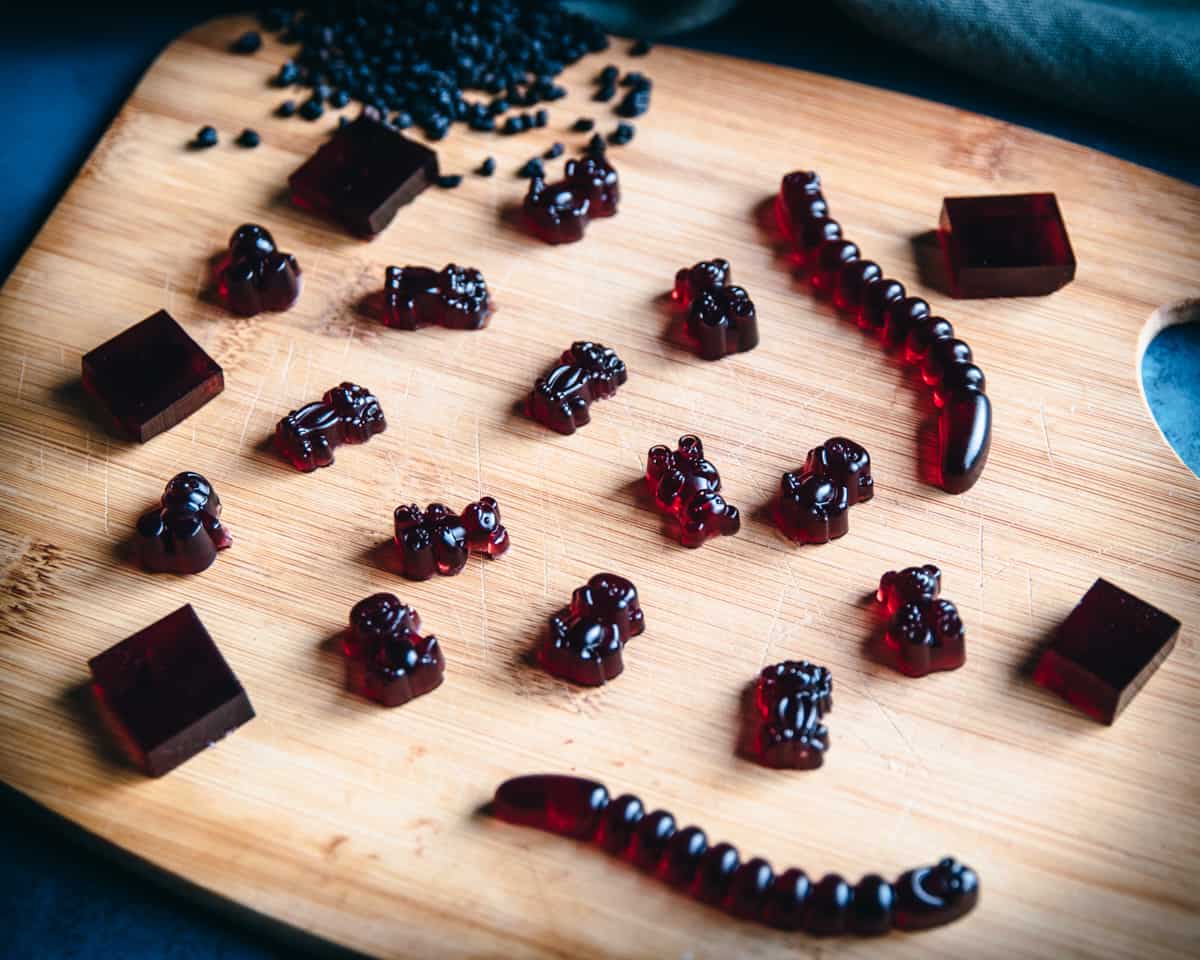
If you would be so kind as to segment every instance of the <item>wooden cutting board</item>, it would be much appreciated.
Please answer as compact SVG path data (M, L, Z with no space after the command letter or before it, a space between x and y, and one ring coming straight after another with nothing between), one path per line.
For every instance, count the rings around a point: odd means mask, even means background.
M622 211L572 246L545 247L513 229L503 211L523 195L514 168L566 132L579 114L616 120L587 96L602 56L575 66L547 129L509 139L457 131L438 147L444 170L469 174L457 191L429 190L373 242L360 242L288 205L283 183L335 123L275 120L267 77L286 49L270 41L257 57L231 57L224 48L249 22L224 18L179 39L152 67L0 293L0 571L0 778L50 809L162 870L267 916L372 955L433 957L1034 956L1179 957L1200 950L1200 485L1162 440L1138 390L1138 338L1157 307L1198 292L1200 190L1110 157L998 121L821 76L662 47L635 64L655 79L653 108L615 159L622 178ZM890 875L952 852L979 870L983 899L968 919L928 934L823 942L734 921L576 843L495 822L477 812L503 778L537 770L585 773L786 868ZM758 219L784 171L818 169L834 214L866 252L950 317L986 370L996 420L990 464L975 489L954 498L919 481L916 450L931 413L908 373L789 278ZM187 601L194 605L249 692L259 717L162 780L146 779L119 760L88 706L86 659ZM958 302L920 284L911 240L934 227L943 195L1028 191L1056 191L1080 262L1076 282L1048 298ZM1029 682L1028 662L1097 575L1106 577L1184 621L1180 645L1113 728L1097 725ZM161 307L168 309L225 368L226 392L181 425L141 447L114 439L97 425L79 388L80 354ZM395 711L345 693L334 641L354 601L381 589L399 593L441 638L449 665L441 690ZM767 771L735 756L741 692L763 664L802 656L832 668L837 692L827 765L813 773ZM605 569L629 576L640 589L649 627L627 650L625 675L605 688L584 691L553 680L527 661L547 617L591 574ZM966 668L914 682L870 661L863 646L878 622L868 596L884 570L932 560L969 628ZM483 492L498 497L514 546L504 559L415 585L379 564L397 502L445 500L456 508ZM851 534L825 547L793 547L764 518L780 474L833 434L848 434L872 452L878 496L851 511ZM180 469L202 471L218 488L236 544L200 577L146 576L125 560L132 524ZM638 492L646 449L698 431L746 520L741 533L689 552L672 541ZM354 309L389 264L455 262L482 269L500 308L484 332L389 331ZM662 299L677 267L726 256L758 306L763 343L753 352L708 364L670 342ZM266 445L276 420L345 378L367 385L381 398L390 429L313 476L293 472ZM234 320L205 296L207 263L242 221L263 222L304 267L304 297L286 314ZM598 338L627 360L630 382L573 437L554 435L514 411L538 373L575 338ZM223 132L219 148L193 153L184 144L206 122ZM231 144L244 125L264 134L254 152ZM468 173L489 152L500 162L492 180Z

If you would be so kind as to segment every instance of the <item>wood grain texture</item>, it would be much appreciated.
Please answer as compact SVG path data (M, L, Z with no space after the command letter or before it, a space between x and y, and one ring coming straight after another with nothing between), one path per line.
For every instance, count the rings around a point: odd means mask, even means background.
M426 194L369 244L289 207L280 188L335 122L276 121L266 77L286 51L270 41L258 57L232 58L223 48L247 24L226 18L181 38L154 64L0 294L0 777L49 808L157 866L277 919L377 956L521 957L1183 957L1200 951L1200 693L1194 626L1200 621L1200 484L1164 444L1137 389L1138 334L1156 307L1198 292L1200 191L1144 169L998 121L820 76L660 47L638 64L655 78L654 103L633 144L617 152L623 208L573 247L542 246L512 228L501 211L522 195L512 170L586 114L616 123L586 97L599 57L574 67L548 129L518 138L456 132L438 148L446 171L468 172L490 151L499 174ZM888 875L952 852L980 871L983 897L974 915L943 930L871 942L811 940L733 921L575 843L492 822L476 812L506 776L545 770L586 773L785 867ZM917 441L931 421L925 393L870 341L791 281L756 218L784 171L820 170L833 212L860 247L951 319L986 371L996 419L990 465L974 490L953 498L918 480ZM185 602L192 602L249 692L259 717L164 779L148 781L116 759L88 709L86 659ZM1023 191L1057 192L1080 264L1076 282L1047 299L956 302L919 284L910 239L935 226L942 195ZM1098 726L1031 684L1021 669L1096 576L1105 576L1184 621L1180 645L1113 728ZM163 306L225 367L226 392L177 428L141 447L114 440L91 419L77 383L81 353ZM333 641L355 600L377 590L397 591L442 639L449 667L441 690L396 711L347 695ZM827 664L836 676L831 751L822 771L797 775L760 769L734 756L740 694L762 664L792 656ZM526 660L547 616L596 570L629 575L640 589L649 627L628 649L626 675L598 691L556 683ZM885 569L936 561L969 629L966 668L913 682L871 662L862 649L876 622L867 596ZM418 585L399 580L377 563L397 502L444 500L457 507L484 491L498 497L515 546L504 559ZM861 441L873 455L878 496L852 511L850 535L828 546L797 548L779 538L764 515L781 473L835 433ZM123 559L132 524L177 470L198 469L217 485L236 544L200 577L146 576ZM645 450L696 430L746 519L741 534L688 552L671 541L638 493ZM388 331L353 308L393 264L453 261L481 268L500 307L486 331ZM678 266L724 255L759 307L761 347L710 365L668 342L661 298ZM265 445L277 418L345 378L370 386L382 400L390 430L312 476L291 471ZM241 221L263 222L306 271L302 301L284 314L235 320L202 296L207 263ZM553 435L514 410L538 372L575 338L612 345L630 366L629 383L574 437ZM189 153L184 144L204 122L222 130L221 147ZM263 132L263 147L245 152L230 142L246 124Z

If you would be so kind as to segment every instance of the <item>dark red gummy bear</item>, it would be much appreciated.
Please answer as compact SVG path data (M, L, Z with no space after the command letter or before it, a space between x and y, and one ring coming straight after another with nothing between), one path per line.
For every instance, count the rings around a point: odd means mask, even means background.
M450 263L440 271L424 267L387 267L381 320L385 326L412 331L426 325L440 325L451 329L476 330L486 326L491 312L491 305L485 280L478 270Z
M656 445L648 451L645 479L647 487L659 509L671 514L676 519L680 541L686 547L698 547L711 537L736 534L740 528L740 515L737 508L727 503L720 494L721 480L715 466L704 457L701 439L693 435L685 435L679 439L678 447L674 452L664 445Z
M342 443L360 444L386 429L386 422L378 400L366 389L347 381L325 393L320 402L311 403L291 412L277 424L274 443L278 452L298 470L306 472L331 465L334 461L333 449Z
M366 598L355 605L351 612L349 626L343 637L347 682L351 689L386 706L399 706L431 691L442 683L445 657L435 636L420 637L420 618L415 610L390 593L379 593Z
M578 341L565 351L557 363L538 378L525 407L529 416L557 432L568 435L590 421L589 406L595 399L606 399L615 395L618 386L627 382L627 368L614 351L598 343Z
M637 590L629 580L610 573L602 573L592 576L587 584L574 590L570 604L551 617L547 637L540 648L539 657L542 666L552 675L584 686L598 686L618 676L623 670L622 649L629 639L644 632L644 615L639 603Z
M703 261L677 272L672 297L687 313L686 328L689 338L695 343L703 359L716 360L729 354L753 349L759 341L755 308L746 291L742 287L730 285L731 269L727 260L716 258L711 261Z
M979 879L971 869L950 858L905 872L893 885L878 874L866 874L855 886L837 874L828 874L814 884L802 869L793 868L777 874L766 860L757 856L742 862L736 847L724 842L710 846L703 830L692 825L678 830L674 816L664 809L647 813L641 799L628 793L612 799L606 787L595 780L542 773L507 780L496 789L489 811L500 820L598 844L602 849L656 876L701 902L720 907L735 917L786 930L802 930L817 936L848 934L877 937L894 929L917 931L949 923L968 913L978 903Z
M438 179L439 173L437 153L384 123L375 108L365 107L355 121L337 129L329 140L288 178L292 202L298 207L338 220L356 235L371 237L389 225L400 207L408 203Z
M501 523L498 505L495 499L485 496L465 507L461 515L455 514L440 503L431 504L423 511L415 504L398 506L394 513L394 542L400 558L401 573L411 580L427 580L436 573L443 575L456 575L462 571L470 554L498 557L508 551L510 541L506 530Z
M842 536L848 531L848 507L870 500L874 492L869 453L862 447L847 438L835 437L810 450L801 471L782 474L780 496L775 507L775 521L787 538L798 542L820 544Z
M1176 619L1103 579L1097 579L1060 627L1054 641L1041 655L1033 676L1035 682L1059 695L1094 719L1111 725L1174 648L1181 625Z
M88 661L94 690L102 714L133 761L150 776L159 776L176 767L256 715L243 688L190 605L185 605Z
M821 765L829 744L828 730L821 721L824 715L832 710L832 678L828 669L805 661L787 661L763 668L755 686L754 702L759 722L753 745L755 756L762 765L776 768L815 769Z
M141 442L169 429L196 411L224 389L223 371L165 310L161 310L85 354L82 360L82 384L116 429L125 436Z
M160 500L160 507L143 514L137 523L135 546L138 561L147 571L185 574L198 573L208 568L215 560L217 552L231 545L232 539L220 521L221 503L210 483L200 474L191 471L178 474L168 482Z
M884 605L889 617L884 639L888 651L895 659L896 667L908 677L921 677L931 672L957 669L965 663L965 630L955 605L948 600L939 599L941 572L934 564L886 572L881 579L876 596L878 602Z
M945 258L952 295L959 298L968 298L1046 295L1074 280L1076 262L1054 193L963 197L944 198L939 224L939 237Z
M603 154L596 153L580 158L566 161L563 179L549 184L541 177L532 177L523 205L523 216L530 231L547 243L558 244L578 241L583 237L587 223L593 218L611 217L616 214L619 201L619 176Z
M299 296L301 284L301 270L293 255L277 250L271 234L264 228L255 224L243 224L232 234L227 253L218 269L218 291L221 298L233 313L243 316L252 316L263 311L284 311L291 307Z

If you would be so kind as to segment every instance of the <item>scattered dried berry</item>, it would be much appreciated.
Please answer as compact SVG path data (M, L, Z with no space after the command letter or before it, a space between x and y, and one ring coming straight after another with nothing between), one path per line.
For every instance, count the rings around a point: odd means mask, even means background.
M197 133L192 143L193 147L199 149L208 148L214 146L218 143L218 135L216 129L211 126L203 126Z
M324 107L320 99L314 96L305 101L301 106L299 110L300 116L309 121L314 121L320 118L324 112Z
M599 87L592 97L593 101L602 102L606 102L612 99L616 93L616 89L615 85L604 85Z
M615 85L620 74L619 68L615 65L609 64L598 74L597 81L600 85L607 86Z
M545 177L545 171L542 163L540 159L535 157L528 160L518 171L518 176L523 178L540 177Z
M594 156L603 156L606 149L606 145L604 137L600 133L595 133L589 140L586 149L587 153Z
M261 143L261 137L257 132L250 128L245 128L236 140L237 145L246 148L255 148Z
M630 118L638 117L648 110L650 102L650 88L635 87L629 90L616 107L615 112L620 116Z
M652 86L651 80L643 74L637 71L630 71L620 80L620 86L626 87L636 90L650 90Z
M248 31L237 38L233 43L230 48L232 52L240 54L252 54L258 51L262 45L262 39L260 34L256 31Z
M439 176L436 183L439 188L446 189L452 189L458 187L461 183L463 179L462 175L456 174L449 174Z
M339 89L329 96L328 103L335 108L340 108L346 106L349 102L351 98L349 93L344 89Z
M555 142L551 147L544 152L543 156L547 159L555 159L563 154L564 150L564 145L560 142Z
M622 122L608 135L608 142L614 145L621 146L627 144L633 139L635 132L635 127L631 124Z
M594 120L590 118L581 117L575 121L572 127L572 131L580 133L585 132L590 132L594 127Z
M297 106L295 100L289 99L282 102L276 109L276 115L282 117L291 117L297 112Z
M496 167L496 162L493 156L488 156L481 164L477 172L482 176L489 177L494 174Z
M630 47L628 52L630 56L645 56L651 49L651 44L645 39L640 38L634 40Z
M272 84L278 87L286 87L298 82L300 78L300 72L296 65L291 61L286 61L280 68L277 74L272 80Z
M533 116L533 126L538 128L545 127L548 122L548 111L543 108L536 111Z

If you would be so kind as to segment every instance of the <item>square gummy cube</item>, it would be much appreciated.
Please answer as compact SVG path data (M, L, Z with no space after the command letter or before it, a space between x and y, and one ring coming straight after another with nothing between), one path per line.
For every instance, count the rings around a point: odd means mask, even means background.
M88 352L82 359L82 379L84 388L97 402L115 428L129 438L142 442L169 429L197 410L222 391L224 386L222 369L165 310L161 310Z
M383 123L376 111L365 108L355 121L341 128L288 178L292 202L297 206L340 221L354 234L370 237L388 227L400 207L408 203L439 178L438 155L432 150Z
M89 660L94 692L103 715L135 763L151 776L161 776L255 716L246 693L191 606L186 605Z
M952 296L960 298L1046 295L1074 280L1076 263L1055 195L1051 193L1034 194L944 198L939 224L939 236L945 257Z
M1053 643L1040 657L1033 678L1036 683L1058 694L1094 719L1111 724L1153 674L1174 647L1180 626L1174 618L1102 579L1098 578L1061 626Z

